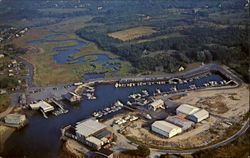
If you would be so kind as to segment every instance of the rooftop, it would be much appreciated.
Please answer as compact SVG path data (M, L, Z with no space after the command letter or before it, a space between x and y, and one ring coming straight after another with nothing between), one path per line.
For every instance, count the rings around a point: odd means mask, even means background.
M189 115L194 113L198 111L199 109L199 108L186 104L181 104L176 110L176 111Z
M76 128L76 133L78 133L84 136L85 137L87 137L93 134L94 134L99 131L107 127L104 124L97 122L97 120L93 118L88 118L90 119L87 119L77 123Z
M98 145L102 145L103 142L99 139L92 136L88 137L87 136L86 140L94 144Z
M156 128L163 130L167 132L170 132L174 129L181 128L177 126L166 121L160 120L162 121L156 121L151 125L154 126Z
M21 118L26 116L24 115L23 115L15 113L16 114L9 114L5 117L9 119L15 119L16 120L23 119Z
M177 115L173 116L170 116L165 119L170 121L171 120L175 120L179 122L188 123L193 123L193 122L181 117Z
M203 115L208 115L209 114L208 111L207 111L203 109L202 109L198 111L193 114L192 115L198 118L205 116Z

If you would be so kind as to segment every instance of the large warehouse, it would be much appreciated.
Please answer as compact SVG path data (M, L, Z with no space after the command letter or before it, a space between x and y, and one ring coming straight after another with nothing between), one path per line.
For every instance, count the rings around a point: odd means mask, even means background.
M182 127L182 131L183 131L193 126L191 125L194 125L194 122L193 122L181 117L182 116L176 115L174 116L170 116L166 118L166 121L170 122L174 124Z
M70 137L97 150L101 149L104 145L108 144L112 141L113 137L113 133L106 129L106 127L104 124L100 123L94 118L90 118L85 120L84 120L77 123L74 129L70 126L68 126L63 129L62 130L62 134L65 136Z
M186 104L181 104L176 110L176 114L182 113L183 114L190 115L200 110L199 109L199 108Z
M170 138L176 135L177 134L182 132L182 129L179 127L166 121L162 120L160 121L155 121L151 126L152 131L154 131L154 132L166 137Z
M186 118L192 121L196 122L200 122L205 119L209 117L209 112L203 109L198 110L200 111L195 112L195 113L188 116Z

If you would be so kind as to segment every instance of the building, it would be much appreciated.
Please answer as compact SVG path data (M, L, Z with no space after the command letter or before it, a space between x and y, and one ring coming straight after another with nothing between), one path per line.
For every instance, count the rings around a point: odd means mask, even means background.
M39 101L39 102L34 104L30 104L30 108L33 110L36 110L41 109L44 113L49 112L54 110L54 107L46 102L44 101Z
M160 121L155 121L151 126L152 131L154 131L154 132L166 137L170 138L182 132L182 129L179 127L166 121L162 120Z
M18 114L14 113L16 114L11 114L7 115L4 119L4 122L7 124L15 125L19 126L20 125L24 125L26 120L26 116L24 115Z
M186 119L181 116L177 115L173 116L170 116L166 118L166 122L167 121L176 125L180 126L182 129L183 132L185 130L188 129L194 125L194 122L190 121Z
M177 70L180 72L185 70L186 69L182 66Z
M163 109L165 109L164 105L164 101L160 99L158 100L156 100L147 106L149 106L149 109L153 109L155 111L160 108Z
M209 112L203 109L198 110L200 111L195 112L195 113L188 116L186 118L192 121L196 122L200 122L205 119L209 117Z
M80 101L81 98L82 97L72 92L70 92L68 93L63 96L64 98L65 99L69 101L70 102L76 102Z
M190 115L200 110L199 109L199 108L186 104L181 104L176 110L176 114L182 113L183 114Z
M74 129L70 126L68 126L61 130L63 135L74 139L93 148L94 149L99 150L105 145L110 143L113 139L113 133L106 129L106 127L104 124L100 123L94 118L91 118L84 120L77 123Z

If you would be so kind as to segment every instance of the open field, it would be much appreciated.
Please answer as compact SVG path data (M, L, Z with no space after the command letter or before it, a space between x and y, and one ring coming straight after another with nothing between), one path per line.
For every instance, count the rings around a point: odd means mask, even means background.
M131 40L142 36L149 35L156 32L152 27L140 26L141 27L137 27L125 30L115 32L107 34L110 36L114 38L117 38L123 41Z

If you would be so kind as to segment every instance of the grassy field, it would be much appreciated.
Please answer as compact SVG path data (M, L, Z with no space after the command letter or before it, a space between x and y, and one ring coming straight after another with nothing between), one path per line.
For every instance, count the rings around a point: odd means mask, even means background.
M141 26L139 27L137 27L125 30L115 32L107 34L110 36L114 38L117 38L123 41L131 40L142 36L149 35L153 33L158 32L151 27Z
M33 81L35 85L46 85L78 81L82 79L82 75L86 73L106 73L106 77L118 76L127 75L129 72L131 67L130 63L123 61L118 61L119 66L115 69L119 71L117 71L115 74L113 69L103 67L102 65L108 62L93 62L94 57L86 57L85 62L76 65L73 61L68 61L67 64L57 64L51 57L56 53L53 49L57 47L71 46L77 44L73 41L55 42L45 42L34 44L27 44L28 41L43 39L44 37L52 35L54 37L49 40L57 40L74 39L82 41L86 43L86 45L77 49L81 51L74 54L68 56L75 59L85 55L94 54L103 54L107 55L111 59L119 57L111 53L101 50L92 42L85 41L76 36L74 32L78 29L93 24L86 24L87 21L91 19L91 17L87 16L85 17L80 17L72 18L68 20L55 24L49 26L31 29L26 35L20 38L14 39L13 43L21 47L33 47L40 48L38 53L31 53L20 56L29 62L34 66L34 72ZM64 34L58 34L58 32L62 33Z

